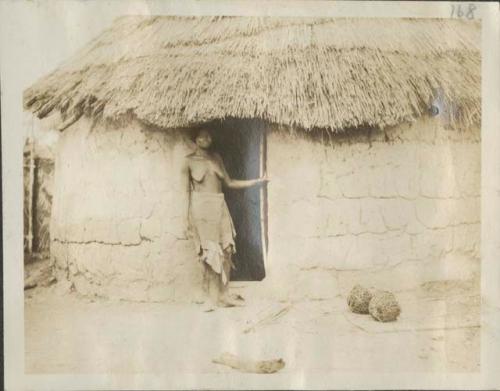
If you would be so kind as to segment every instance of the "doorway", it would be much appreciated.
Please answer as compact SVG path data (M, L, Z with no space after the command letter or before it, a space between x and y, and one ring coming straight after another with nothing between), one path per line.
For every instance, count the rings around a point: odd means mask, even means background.
M235 242L236 246L236 253L232 259L237 269L231 271L231 281L261 281L265 276L265 261L267 245L267 187L258 185L247 189L224 189L225 198L235 226L236 234ZM254 179L260 177L265 172L266 154L266 135L264 122L256 120L229 119L212 124L214 148L221 156L228 173L233 179Z

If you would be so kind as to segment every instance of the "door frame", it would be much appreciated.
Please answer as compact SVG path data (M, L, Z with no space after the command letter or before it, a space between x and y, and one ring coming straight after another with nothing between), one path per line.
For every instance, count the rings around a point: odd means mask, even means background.
M260 187L260 212L261 234L262 251L264 268L267 274L268 258L267 260L268 250L268 193L267 184ZM261 177L267 172L267 126L263 125L262 127L260 141L260 168L259 172Z

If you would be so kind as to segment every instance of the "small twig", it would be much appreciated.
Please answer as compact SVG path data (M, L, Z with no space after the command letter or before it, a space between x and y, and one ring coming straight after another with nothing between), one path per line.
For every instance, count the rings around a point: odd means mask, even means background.
M242 332L245 334L249 333L250 331L254 331L257 326L259 326L270 323L278 319L286 314L291 309L292 305L293 304L289 304L275 313L273 313L263 318L248 328L247 328Z

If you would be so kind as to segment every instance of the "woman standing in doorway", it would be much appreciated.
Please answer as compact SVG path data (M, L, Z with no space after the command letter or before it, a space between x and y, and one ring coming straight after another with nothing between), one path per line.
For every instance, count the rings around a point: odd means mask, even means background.
M229 281L231 268L235 268L231 257L236 252L234 238L236 234L233 223L222 192L222 186L232 189L243 189L265 183L269 180L264 176L258 179L250 180L235 180L229 177L220 155L212 150L212 138L208 130L201 128L194 138L196 150L186 157L182 175L184 182L183 186L186 192L186 210L185 214L186 236L192 238L199 258L204 268L204 290L215 305L223 307L233 306L227 295L227 285Z

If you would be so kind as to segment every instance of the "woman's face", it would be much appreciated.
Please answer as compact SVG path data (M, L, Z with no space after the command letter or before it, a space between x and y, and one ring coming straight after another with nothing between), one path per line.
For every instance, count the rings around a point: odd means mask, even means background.
M195 141L197 146L200 148L204 149L208 149L211 145L212 143L212 139L208 131L206 130L201 130L196 137Z

